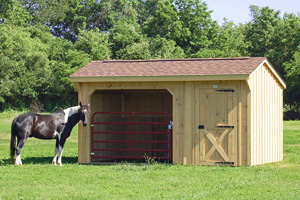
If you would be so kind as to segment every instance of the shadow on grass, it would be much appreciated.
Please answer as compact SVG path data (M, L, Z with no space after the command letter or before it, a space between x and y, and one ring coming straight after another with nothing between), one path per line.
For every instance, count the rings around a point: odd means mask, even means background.
M26 158L22 158L22 161L23 165L30 164L52 164L53 157L24 157ZM78 163L78 157L62 157L62 163L65 164L73 164ZM0 166L2 166L12 164L11 161L11 159L2 159L4 160L0 160Z

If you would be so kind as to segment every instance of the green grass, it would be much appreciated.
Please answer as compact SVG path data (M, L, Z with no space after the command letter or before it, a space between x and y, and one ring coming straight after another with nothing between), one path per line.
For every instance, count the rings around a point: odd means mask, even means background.
M63 167L51 165L52 157L54 153L54 140L46 141L30 138L26 143L22 153L23 166L15 166L10 164L9 155L10 127L12 119L19 113L0 113L0 199L125 199L300 199L300 121L284 121L284 158L282 162L250 167L191 166L160 164L145 165L123 164L105 166L101 165L78 165L77 160L77 128L74 129L64 148Z

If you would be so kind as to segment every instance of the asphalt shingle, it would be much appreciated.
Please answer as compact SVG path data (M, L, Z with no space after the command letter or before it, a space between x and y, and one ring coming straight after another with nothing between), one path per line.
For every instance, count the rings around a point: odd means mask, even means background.
M92 61L88 64L70 76L73 77L128 77L135 76L139 77L150 76L192 76L199 75L197 76L206 75L233 75L250 74L267 58L263 57L238 57L236 58L223 58L201 59L183 59L161 60L114 60L96 61Z

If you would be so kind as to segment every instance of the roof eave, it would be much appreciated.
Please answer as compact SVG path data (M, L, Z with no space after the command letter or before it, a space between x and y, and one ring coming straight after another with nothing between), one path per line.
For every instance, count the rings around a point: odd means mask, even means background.
M114 76L106 77L70 77L71 82L159 82L157 81L162 82L193 81L210 81L231 80L248 80L249 76L249 74L240 74L234 75L230 74L232 75L203 75L171 76L124 76L112 77Z

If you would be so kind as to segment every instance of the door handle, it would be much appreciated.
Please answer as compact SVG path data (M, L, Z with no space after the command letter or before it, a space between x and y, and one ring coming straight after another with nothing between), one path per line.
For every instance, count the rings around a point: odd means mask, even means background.
M199 124L198 129L204 129L204 125L200 125Z

